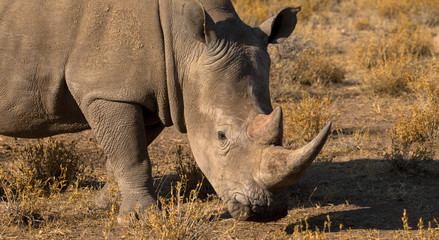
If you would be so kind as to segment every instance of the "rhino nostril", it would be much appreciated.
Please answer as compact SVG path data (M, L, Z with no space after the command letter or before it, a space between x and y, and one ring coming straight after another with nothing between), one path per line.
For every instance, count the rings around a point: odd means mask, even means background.
M233 218L243 221L248 220L252 215L251 209L249 206L239 203L234 202L232 207L229 204L229 211Z
M239 220L246 220L252 216L250 207L245 205L241 205L241 209L240 211L241 213L239 217Z

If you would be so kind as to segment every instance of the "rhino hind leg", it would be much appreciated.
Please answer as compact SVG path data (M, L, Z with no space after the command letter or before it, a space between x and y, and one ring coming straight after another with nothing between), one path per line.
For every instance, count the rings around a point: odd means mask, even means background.
M107 157L107 167L109 174L114 176L120 191L122 198L118 220L121 221L126 214L139 212L143 212L152 205L156 203L155 193L153 187L153 183L150 160L147 151L147 147L148 139L146 135L142 111L142 107L134 104L107 101L103 100L96 100L85 109L83 110L88 121ZM105 201L108 200L108 192L112 183L107 183L97 197L97 200L101 202L100 206L105 206Z

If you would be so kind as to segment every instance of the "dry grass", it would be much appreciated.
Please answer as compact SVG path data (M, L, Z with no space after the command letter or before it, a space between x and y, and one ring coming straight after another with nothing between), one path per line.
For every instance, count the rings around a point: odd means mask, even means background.
M407 0L390 0L386 1L374 0L372 1L368 1L370 5L368 6L375 8L380 16L390 19L395 19L403 16L411 19L418 24L423 24L431 26L439 25L439 0L419 0L415 1Z
M341 83L345 78L346 71L336 62L330 57L328 51L324 50L320 44L316 44L312 39L305 41L303 36L299 37L290 38L290 39L281 44L277 45L270 49L272 60L270 79L271 83L281 86L292 86L296 88L300 88L304 86L326 86L337 83Z
M74 152L74 145L66 146L61 142L50 139L45 141L41 140L37 145L31 145L22 149L13 149L15 160L8 165L2 163L0 171L0 184L3 194L3 201L4 209L3 216L8 222L31 227L37 227L44 223L49 219L46 213L52 200L58 196L62 190L65 190L69 183L78 182L83 170L81 162L79 158Z
M439 1L381 0L272 0L233 0L237 11L247 23L256 26L286 6L302 6L302 11L298 13L299 22L292 38L269 49L273 59L271 78L275 91L290 91L279 99L284 110L285 142L291 146L313 138L327 122L335 119L334 109L336 105L352 95L365 100L362 105L373 104L369 97L402 103L407 105L384 107L370 114L365 106L347 109L342 118L336 117L337 127L345 127L326 145L323 158L328 157L328 162L321 161L310 168L311 176L305 177L303 187L294 193L300 203L290 202L296 206L285 219L264 225L236 222L232 219L220 219L219 214L224 212L220 201L207 197L213 191L204 189L207 185L191 156L180 147L172 157L172 167L180 178L169 193L159 198L162 205L162 212L154 206L138 220L131 219L131 224L121 227L117 225L119 198L116 186L112 191L109 209L96 210L91 202L95 191L81 182L85 177L76 178L83 169L80 158L68 154L76 151L71 146L49 140L11 154L23 162L19 164L4 165L0 171L0 238L39 239L84 238L177 239L246 238L244 231L255 231L257 237L268 239L437 239L439 230L434 201L422 203L418 210L417 201L436 193L417 182L434 186L437 173L434 168L437 154L439 103L439 68L437 62L439 44L433 41L439 25ZM386 222L370 227L362 222L377 220L369 216L389 216L372 207L359 221L349 221L355 211L344 206L340 213L333 208L346 200L355 201L361 206L370 207L364 199L383 203L402 203L412 208L411 212L419 222L409 223L407 212L390 216L396 223ZM323 216L320 229L316 227L316 215ZM296 101L303 90L314 94L305 93ZM166 174L175 174L172 170L166 169ZM0 151L2 159L9 155ZM86 176L87 182L91 182L92 176ZM328 212L318 212L327 206ZM162 154L153 161L161 161ZM337 102L328 96L337 96ZM434 179L427 184L425 178Z
M407 93L413 93L413 85L422 80L431 76L430 70L435 64L434 48L433 39L429 36L429 32L425 27L417 25L402 17L396 28L391 28L374 36L363 39L359 39L355 44L355 54L360 64L370 70L370 74L364 78L364 84L373 94L398 96Z
M345 76L345 71L324 54L310 50L300 51L296 56L290 58L284 56L291 56L291 54L279 54L281 57L273 59L272 74L272 82L279 82L283 84L319 85L326 85L332 83L341 83Z
M84 166L77 152L73 143L68 145L64 144L62 141L58 141L51 138L39 140L38 144L28 146L22 149L14 149L15 160L14 165L17 166L19 171L25 172L32 168L34 181L38 181L45 182L53 178L63 178L66 182L66 186L70 183L74 181L77 177L83 173Z
M155 205L149 209L138 219L131 215L128 220L131 224L125 226L123 235L131 239L200 239L205 238L211 225L211 223L218 220L222 210L217 200L212 199L207 202L202 202L198 197L201 187L201 183L194 189L187 189L186 181L184 178L183 181L179 181L171 191L171 196L167 198L160 197L161 211ZM185 196L185 191L190 191L187 198Z
M368 30L372 29L372 26L369 20L365 18L357 20L356 20L353 25L356 30Z
M394 143L401 146L405 148L411 144L417 142L432 142L437 140L439 136L439 106L437 100L430 100L421 106L419 105L415 105L409 108L407 112L402 112L397 116L397 120L395 126L391 130L390 134L392 139Z
M232 0L233 5L241 18L248 24L252 26L258 25L284 8L288 6L301 6L302 8L301 12L298 15L298 19L302 21L309 20L312 16L317 14L326 12L329 8L336 4L337 4L337 0L269 0L271 1L263 0Z
M309 141L315 137L321 131L322 127L330 121L334 119L334 115L331 111L333 100L330 96L313 98L309 93L305 93L300 101L296 103L283 103L284 113L284 138L288 145L290 145L295 141L299 140L303 141ZM297 136L299 136L300 140Z

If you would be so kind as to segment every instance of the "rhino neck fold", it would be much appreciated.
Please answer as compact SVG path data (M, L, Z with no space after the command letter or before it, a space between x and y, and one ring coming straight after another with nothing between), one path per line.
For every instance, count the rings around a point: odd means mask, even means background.
M167 89L165 95L167 96L162 103L158 103L159 107L166 116L159 116L165 124L165 126L169 126L174 125L180 132L185 133L187 132L184 116L184 109L182 89L182 81L177 70L176 58L174 49L175 49L173 26L172 27L174 21L173 16L175 15L172 1L159 1L159 12L164 44L164 58L166 70L165 69L166 77L166 85Z
M166 80L166 91L162 101L158 101L158 105L161 121L167 126L175 125L178 130L183 133L187 133L184 115L184 104L183 92L184 78L187 76L188 68L197 56L201 54L200 48L198 47L200 43L196 42L192 37L187 35L183 29L185 29L182 8L184 1L178 0L169 1L163 0L159 0L159 14L164 46L164 56ZM236 13L233 6L229 0L200 0L206 10L213 18L215 22L237 17Z

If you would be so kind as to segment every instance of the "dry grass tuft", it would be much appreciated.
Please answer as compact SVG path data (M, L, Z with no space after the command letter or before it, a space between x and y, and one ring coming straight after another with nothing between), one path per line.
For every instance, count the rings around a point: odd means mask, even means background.
M336 4L338 0L273 0L269 1L265 0L231 0L238 14L243 21L252 26L255 26L260 24L267 19L275 14L282 9L288 6L301 6L302 8L298 15L299 22L300 20L306 21L310 19L315 15L326 11L332 6Z
M390 62L397 60L400 58L409 57L411 61L415 61L423 57L433 57L433 44L432 39L424 28L418 25L412 23L406 19L402 19L396 28L387 30L383 32L377 33L377 35L363 39L356 40L355 52L358 59L361 64L369 69Z
M414 151L409 151L406 149L401 149L395 146L394 146L390 154L385 154L384 158L385 158L388 167L390 172L395 173L401 175L415 175L424 173L426 170L422 165L424 162L431 161L433 156L433 152L424 148L418 148Z
M406 19L402 19L396 28L387 30L367 39L358 40L355 44L355 50L356 56L360 64L370 70L370 74L364 78L364 82L367 88L375 95L384 95L399 96L406 93L413 93L413 85L422 80L431 76L430 70L435 64L434 47L432 38L428 36L428 32L421 26L411 23Z
M198 239L205 238L207 234L212 222L218 220L219 216L222 211L217 201L202 202L198 197L201 187L200 183L196 188L191 190L187 198L185 198L187 187L185 180L177 182L175 187L171 191L171 198L160 198L161 210L154 206L149 209L138 219L130 215L128 220L132 224L125 226L124 236L129 238L140 239Z
M2 164L0 171L0 188L2 193L3 217L8 222L23 226L38 227L47 222L48 218L47 212L50 202L59 195L62 190L66 189L69 184L75 180L77 185L79 180L78 178L82 173L82 166L79 157L75 154L73 144L67 147L61 142L50 139L45 141L40 140L38 144L29 146L21 150L13 149L15 159L10 165Z
M32 176L34 180L43 182L52 181L47 179L60 178L64 178L67 185L75 180L77 176L83 174L84 167L80 158L76 152L74 144L66 145L62 142L49 138L44 140L40 139L38 144L28 146L23 149L14 149L15 160L14 165L18 166L18 170L25 173L27 169L31 169L33 172Z
M439 24L439 0L419 0L415 1L407 0L389 0L387 1L375 0L372 1L368 1L371 7L375 8L380 16L390 19L394 19L402 17L406 17L411 19L418 24L425 24L430 26L434 26Z
M435 141L439 138L439 90L433 89L427 96L424 102L422 102L409 108L407 112L401 112L397 117L396 123L390 132L390 136L394 144L401 147L403 149L408 149L410 145L416 142L427 143L431 143Z
M369 20L365 18L357 20L356 20L353 25L353 27L357 30L371 30L372 28L372 26Z
M284 137L289 146L293 141L301 140L308 141L312 139L319 133L323 126L333 119L335 116L330 111L332 107L333 100L330 96L319 98L314 98L308 93L304 93L302 99L298 103L292 104L283 104L284 112Z
M57 199L59 195L67 185L67 181L65 177L66 169L61 169L61 176L48 178L44 181L36 180L36 174L34 169L13 167L10 169L0 168L0 186L3 190L3 195L0 203L2 207L0 211L1 213L0 221L15 224L21 226L26 226L30 228L38 228L44 226L50 218L48 212L53 201Z
M312 42L304 42L299 38L293 38L276 47L276 51L273 52L272 57L273 63L271 69L271 81L275 83L288 84L315 85L327 85L333 83L339 83L344 81L346 71L337 64L325 53L314 48Z
M275 77L272 81L279 81L293 83L298 83L302 85L326 85L330 83L341 83L345 76L345 71L323 54L318 53L311 50L299 52L296 59L281 59L273 64L272 70Z

